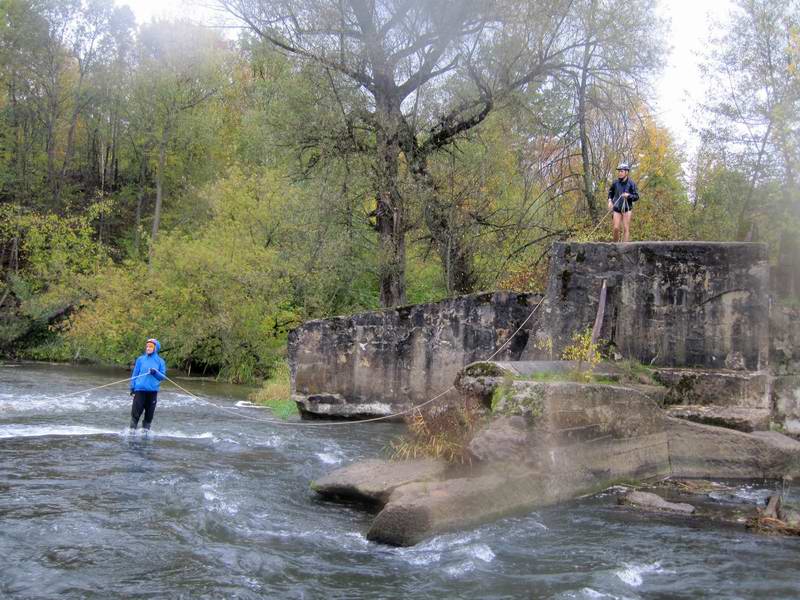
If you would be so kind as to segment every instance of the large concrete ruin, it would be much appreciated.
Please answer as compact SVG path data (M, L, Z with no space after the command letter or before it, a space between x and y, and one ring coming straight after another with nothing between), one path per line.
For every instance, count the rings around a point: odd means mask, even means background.
M595 318L603 282L607 284L607 304L600 335L621 356L663 369L660 381L672 391L666 401L676 416L707 423L728 424L747 432L776 426L800 433L800 312L775 302L769 289L770 271L764 244L691 242L644 242L627 244L589 243L556 243L553 249L546 294L502 292L465 296L441 302L308 322L290 334L289 349L293 395L304 417L346 417L381 416L401 412L447 390L461 369L472 361L558 359L574 333L590 328ZM498 356L491 356L521 325L521 329Z

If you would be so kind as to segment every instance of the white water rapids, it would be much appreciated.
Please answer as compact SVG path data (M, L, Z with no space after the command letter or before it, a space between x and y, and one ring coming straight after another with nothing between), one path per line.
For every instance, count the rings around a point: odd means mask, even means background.
M268 411L235 404L246 397L236 388L181 380L181 385L231 410L224 412L163 385L150 438L126 435L131 403L125 385L57 400L53 397L125 377L118 371L43 365L3 365L0 376L0 598L401 598L405 599L456 598L800 598L800 539L757 537L740 528L709 526L682 518L655 515L618 508L614 491L467 531L438 536L410 549L391 548L370 543L363 537L372 516L359 509L322 502L309 490L309 482L334 468L362 458L379 456L400 425L380 424L303 430L239 419L235 412L268 417ZM742 497L764 497L758 486L742 488Z

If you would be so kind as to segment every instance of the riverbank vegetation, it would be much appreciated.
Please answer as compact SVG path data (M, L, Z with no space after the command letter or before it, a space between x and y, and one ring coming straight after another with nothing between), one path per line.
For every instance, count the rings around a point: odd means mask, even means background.
M766 0L737 3L730 32L716 32L706 58L708 97L696 127L701 142L695 155L685 156L652 110L652 84L660 74L668 35L650 0L624 3L574 2L454 2L444 11L439 1L338 2L219 0L226 28L183 22L136 23L131 10L111 0L2 0L0 14L0 354L13 357L128 364L148 337L158 336L170 366L239 383L281 377L287 332L305 320L495 288L542 289L550 244L558 239L610 240L604 197L617 161L630 161L641 193L633 228L634 239L758 239L769 242L774 260L798 244L800 204L797 181L800 34L796 4Z

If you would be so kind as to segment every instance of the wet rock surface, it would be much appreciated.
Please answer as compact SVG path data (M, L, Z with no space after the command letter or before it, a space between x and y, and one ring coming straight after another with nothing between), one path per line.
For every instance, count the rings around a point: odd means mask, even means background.
M474 437L468 449L475 460L474 467L455 474L437 467L424 479L417 475L390 477L385 475L377 487L372 474L402 472L403 462L371 462L361 471L357 464L328 475L323 483L327 489L341 490L356 472L356 479L374 485L366 495L382 507L369 529L368 539L394 545L412 545L431 535L472 526L504 516L522 512L604 489L620 481L667 477L779 478L788 474L800 475L800 443L775 432L745 433L671 418L650 398L638 389L615 385L510 380L497 375L503 371L484 364L479 371L486 375L459 378L460 385L491 395L493 419ZM312 487L322 489L321 480Z
M427 482L443 478L449 466L442 461L428 460L391 461L374 459L359 462L339 469L330 474L311 483L312 489L321 496L333 500L343 500L368 504L375 503L385 503L396 488L416 482Z
M633 505L637 507L648 509L686 514L692 514L696 511L695 507L687 503L680 503L668 502L656 494L650 492L632 491L619 498L619 503L626 505Z

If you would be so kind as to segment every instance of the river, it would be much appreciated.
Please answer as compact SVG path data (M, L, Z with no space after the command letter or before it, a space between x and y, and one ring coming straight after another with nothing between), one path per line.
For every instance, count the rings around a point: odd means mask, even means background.
M692 519L641 513L617 507L615 493L608 492L467 531L439 536L412 548L392 548L370 543L363 537L371 517L360 510L322 502L309 489L309 482L334 468L362 458L378 456L401 426L380 424L311 428L269 424L269 411L235 406L245 393L241 388L179 379L179 383L204 398L199 401L167 384L163 385L150 438L126 435L130 401L125 384L63 398L65 394L125 378L120 370L41 365L1 365L0 380L0 598L368 598L558 598L800 598L800 539L756 536L738 527L711 526ZM742 485L736 493L744 497L763 496L773 483Z

